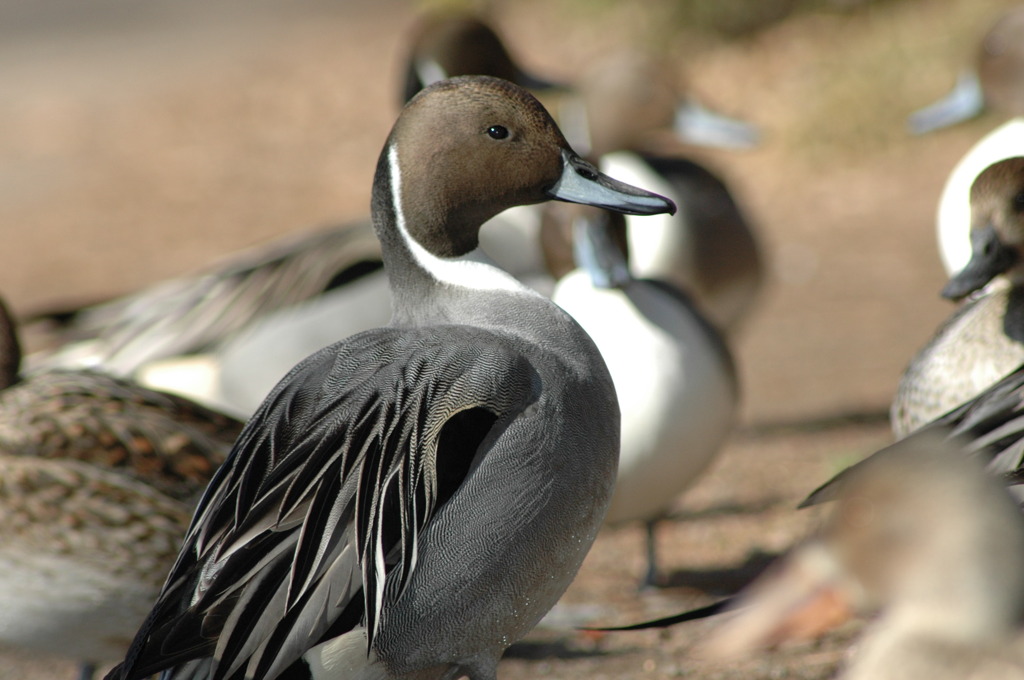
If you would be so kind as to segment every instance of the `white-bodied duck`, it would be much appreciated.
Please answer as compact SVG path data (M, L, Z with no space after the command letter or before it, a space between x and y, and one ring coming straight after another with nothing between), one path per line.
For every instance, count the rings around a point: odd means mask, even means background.
M875 614L839 675L844 680L1024 680L1024 522L1019 509L992 475L986 474L977 460L964 456L955 443L930 432L903 440L844 477L836 492L839 499L819 535L796 549L739 596L735 612L705 641L705 652L724 659L794 638L813 637L845 620L851 613Z
M421 91L402 111L381 153L372 193L372 213L393 295L392 323L326 347L299 364L277 385L247 426L202 500L176 564L123 665L107 677L131 680L164 670L164 677L451 678L492 679L501 653L536 624L571 582L601 523L613 488L618 455L619 415L612 381L593 342L565 312L496 267L458 259L474 248L481 223L509 206L560 198L638 214L673 210L669 200L609 179L575 155L544 108L526 91L508 82L483 76L448 79Z
M0 301L0 605L0 644L82 661L81 679L90 679L97 664L120 659L159 592L164 573L172 566L196 501L242 428L241 423L171 395L159 393L104 374L68 370L19 375L20 347L10 315Z
M686 294L666 282L632 277L629 266L623 215L584 206L553 204L547 207L543 234L554 273L566 269L564 256L571 242L578 267L560 279L551 298L574 318L592 338L608 365L618 396L622 417L621 451L616 485L605 523L612 524L640 521L646 524L647 568L643 584L656 585L659 576L655 533L656 523L668 513L674 500L699 477L722 446L734 424L738 401L738 386L732 358L719 332L707 321Z
M944 99L911 115L908 123L911 131L921 134L968 119L988 108L1016 116L988 134L967 152L950 173L940 198L937 217L937 233L940 255L947 273L951 275L961 270L971 257L971 248L968 230L970 212L969 199L971 186L978 174L991 164L1006 158L1024 155L1024 89L1024 5L1003 14L985 34L978 48L975 68L961 75L954 90Z
M969 262L949 280L942 293L945 297L963 302L911 361L900 381L891 409L891 420L895 434L901 437L972 398L1024 362L1024 193L1024 156L999 161L980 173L971 188L970 238L973 253Z

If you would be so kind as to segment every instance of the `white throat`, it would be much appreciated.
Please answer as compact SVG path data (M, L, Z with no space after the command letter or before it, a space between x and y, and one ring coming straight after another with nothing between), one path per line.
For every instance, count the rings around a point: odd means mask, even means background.
M537 294L522 284L513 277L497 267L471 258L479 258L477 251L461 258L445 258L434 255L427 250L410 235L407 229L401 199L401 174L398 157L397 146L393 144L388 151L392 198L395 214L396 227L416 262L438 282L457 287L480 290L502 290Z

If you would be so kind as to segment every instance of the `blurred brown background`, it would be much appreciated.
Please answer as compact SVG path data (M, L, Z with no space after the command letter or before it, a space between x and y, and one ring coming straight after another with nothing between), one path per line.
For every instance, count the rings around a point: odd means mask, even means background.
M952 308L936 294L944 280L935 245L934 216L940 190L956 159L1003 118L995 114L919 139L905 133L905 115L943 95L972 56L978 39L1008 0L728 0L509 0L480 4L522 64L540 75L570 82L593 58L622 45L646 45L671 55L704 103L761 126L764 143L750 152L703 151L693 154L723 175L755 222L770 261L770 282L757 313L735 347L745 388L743 427L710 476L680 503L679 520L662 531L677 588L638 597L631 589L640 572L640 531L629 528L603 534L568 599L600 606L610 622L674 611L728 589L736 568L752 553L779 551L804 532L812 516L792 511L794 502L837 468L889 440L884 413L905 363ZM283 234L366 214L373 164L397 110L403 39L426 4L395 0L147 0L0 0L0 291L20 314L100 299L202 267L218 256ZM501 667L502 677L742 677L824 677L842 652L842 639L729 667L693 661L686 655L700 624L664 633L629 633L598 640L542 632ZM0 678L71 678L74 664L11 658Z

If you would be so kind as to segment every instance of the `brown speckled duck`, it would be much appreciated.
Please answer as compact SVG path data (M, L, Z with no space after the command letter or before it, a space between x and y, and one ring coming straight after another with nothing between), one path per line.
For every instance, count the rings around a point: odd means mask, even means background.
M6 307L0 302L0 567L0 643L83 661L81 678L90 678L96 665L122 655L156 595L187 528L192 507L242 428L239 422L178 397L146 389L120 379L87 371L52 371L20 376L20 345Z

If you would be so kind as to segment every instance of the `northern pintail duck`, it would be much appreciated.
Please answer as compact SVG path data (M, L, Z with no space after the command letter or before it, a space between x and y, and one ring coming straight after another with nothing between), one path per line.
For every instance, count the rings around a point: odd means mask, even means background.
M962 455L956 444L931 433L902 441L843 480L836 504L818 536L803 544L740 595L735 613L705 642L705 649L722 659L794 638L814 636L844 620L851 613L879 613L863 633L839 676L845 680L943 680L1024 678L1024 523L1019 510L994 478L983 472L980 462Z
M985 136L966 153L950 173L940 198L937 219L937 232L940 254L947 273L954 274L964 267L970 258L971 250L967 227L970 213L969 196L972 182L986 167L1002 159L1024 155L1024 33L1024 5L1008 11L998 18L983 37L977 51L976 66L961 75L954 90L944 99L912 115L909 121L911 130L920 134L968 119L988 108L1016 116Z
M172 566L195 502L241 430L241 423L174 396L155 392L107 375L85 371L58 371L19 376L20 348L10 315L0 301L0 481L0 643L83 661L81 678L91 678L95 664L121 658L159 591L163 575Z
M642 214L674 209L669 200L609 179L573 153L545 109L527 92L504 80L463 76L425 88L405 106L383 148L373 186L372 212L394 298L392 323L331 345L301 362L277 385L249 423L201 501L181 553L127 658L108 678L136 679L166 669L164 677L256 677L493 678L502 651L532 628L570 583L602 522L615 480L620 420L612 381L593 342L567 314L496 267L458 259L474 248L481 223L508 206L560 199Z
M707 321L685 293L662 281L636 278L630 274L623 216L585 206L550 204L543 232L554 272L565 268L561 255L571 243L579 267L564 274L551 298L574 318L592 338L605 359L614 382L622 415L621 451L616 485L605 523L645 522L647 535L647 570L643 583L654 586L658 580L655 528L677 497L699 477L722 446L734 423L738 401L738 386L731 355L718 331Z
M597 62L579 82L581 109L564 115L573 121L571 139L579 138L591 157L599 158L602 171L647 186L656 186L659 192L674 199L682 210L676 215L657 218L639 228L628 228L632 270L638 277L662 280L686 291L714 325L728 335L736 332L748 318L764 280L763 256L753 229L724 182L707 168L680 155L680 150L692 150L694 145L748 147L757 143L758 133L751 125L709 112L679 90L675 72L665 64L646 55L630 52Z
M972 259L950 279L943 291L944 297L964 301L912 360L901 379L891 409L891 419L895 433L900 437L972 398L1024 362L1024 200L1024 156L997 162L982 172L972 185L970 226L973 251Z

